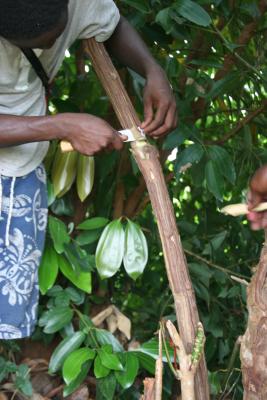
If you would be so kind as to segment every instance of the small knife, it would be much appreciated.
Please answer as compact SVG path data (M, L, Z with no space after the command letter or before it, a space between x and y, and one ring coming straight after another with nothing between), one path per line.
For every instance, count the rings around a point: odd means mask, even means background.
M127 136L127 140L123 141L125 142L129 142L136 141L136 140L131 129L124 129L126 130L122 130L118 131L120 135L124 135ZM142 136L145 140L145 138L146 137L142 129L139 129L140 135L141 138Z

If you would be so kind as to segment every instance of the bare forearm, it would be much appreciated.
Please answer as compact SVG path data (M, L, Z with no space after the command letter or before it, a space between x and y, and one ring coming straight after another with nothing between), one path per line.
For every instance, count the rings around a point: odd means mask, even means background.
M106 48L110 54L123 64L129 67L138 73L145 78L151 73L155 70L161 69L152 56L149 51L147 47L139 35L133 27L129 23L123 16L121 18L113 34L105 43Z
M51 140L60 138L61 136L60 128L58 123L56 117L52 116L34 117L22 116L4 115L0 115L0 147L5 147L27 143L31 142Z

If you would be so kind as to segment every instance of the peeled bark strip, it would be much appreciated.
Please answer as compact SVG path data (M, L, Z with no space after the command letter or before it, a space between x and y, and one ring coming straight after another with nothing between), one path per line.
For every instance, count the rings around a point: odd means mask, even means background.
M247 329L241 340L241 357L244 393L243 400L267 400L267 312L267 238L266 236L257 270L247 290L247 304L249 315Z
M136 141L131 143L131 147L135 158L145 180L158 226L162 244L168 278L174 299L177 319L181 337L187 352L191 353L196 333L199 320L195 297L189 275L186 261L177 227L173 208L165 182L164 177L160 163L157 149L145 141ZM96 72L100 79L112 103L113 107L124 130L140 126L140 122L132 104L112 63L103 45L98 43L93 39L85 40L85 51L89 54ZM196 400L205 400L209 399L209 393L205 360L202 359L195 377Z
M248 205L244 203L240 203L236 204L233 204L226 206L221 209L221 212L225 214L226 215L237 216L244 215L248 214L249 210L248 209ZM265 203L261 203L251 211L258 212L266 211L267 209L267 202L263 202Z

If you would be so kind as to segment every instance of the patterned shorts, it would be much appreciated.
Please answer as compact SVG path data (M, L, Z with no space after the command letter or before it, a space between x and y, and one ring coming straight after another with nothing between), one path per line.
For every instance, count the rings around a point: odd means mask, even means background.
M42 164L28 175L16 178L1 176L0 195L0 307L0 339L16 339L30 336L35 326L37 318L37 309L39 296L38 279L38 270L44 245L47 220L47 207L46 174Z

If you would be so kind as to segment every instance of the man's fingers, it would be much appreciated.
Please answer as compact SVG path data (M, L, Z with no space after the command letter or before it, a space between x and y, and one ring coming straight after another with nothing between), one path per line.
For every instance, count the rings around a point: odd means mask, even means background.
M114 131L113 140L111 142L112 145L115 150L121 150L123 148L123 144L126 139L127 141L127 136L123 135L116 131Z
M176 128L177 124L178 116L177 117L176 107L174 106L172 106L168 111L164 122L162 126L150 133L150 134L152 137L156 137L161 136L165 134L165 135Z
M144 106L144 118L145 118L142 124L141 123L141 128L144 129L152 122L154 114L153 109L153 105L151 99L147 100L146 99Z
M168 111L168 106L167 104L165 105L164 103L164 105L158 108L154 118L152 122L146 126L145 130L146 134L150 135L153 131L161 127L161 126L164 122Z

